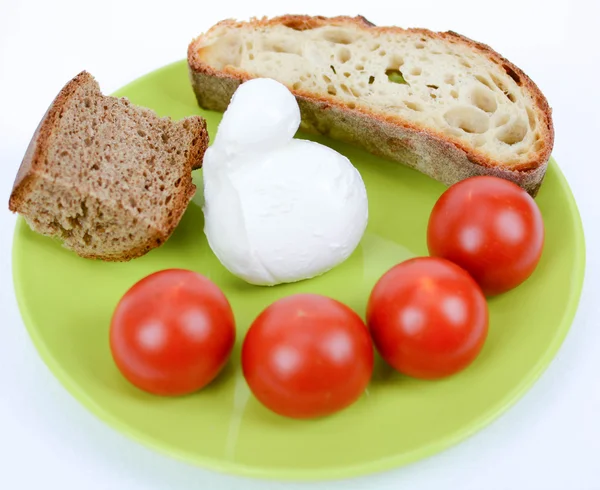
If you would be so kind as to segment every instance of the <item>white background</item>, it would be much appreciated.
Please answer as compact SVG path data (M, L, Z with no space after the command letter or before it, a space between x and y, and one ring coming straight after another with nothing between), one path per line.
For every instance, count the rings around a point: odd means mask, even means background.
M600 245L597 179L599 175L600 105L599 0L592 0L412 1L393 0L379 1L290 0L140 1L0 1L0 201L5 211L0 211L0 333L0 488L11 490L43 488L155 490L224 489L294 490L303 488L320 489L521 489L600 489L600 327L598 323L600 282L598 252ZM425 27L435 30L453 30L490 45L517 64L538 83L554 110L556 141L554 153L574 191L585 225L588 254L587 278L575 324L553 363L529 393L498 421L460 445L428 459L394 471L345 482L304 485L256 481L220 475L168 459L124 438L86 412L56 381L38 357L22 325L12 290L10 256L14 217L6 210L11 184L30 137L44 111L63 84L83 68L93 73L106 93L166 63L185 58L188 41L219 20L286 13L364 15L376 24Z

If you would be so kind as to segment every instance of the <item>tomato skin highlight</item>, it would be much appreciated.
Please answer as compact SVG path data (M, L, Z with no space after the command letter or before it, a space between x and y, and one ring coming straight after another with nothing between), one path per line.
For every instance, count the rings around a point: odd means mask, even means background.
M330 298L314 294L297 294L279 300L267 307L256 319L251 326L244 341L242 351L242 365L245 378L255 397L266 407L283 416L302 419L326 416L343 409L357 400L367 387L373 370L374 358L373 346L367 329L361 318L347 306Z
M422 257L408 260L395 266L383 275L372 290L367 307L367 323L377 350L386 362L399 372L415 378L428 379L442 378L456 373L467 367L477 356L483 347L488 331L488 312L486 300L481 290L469 274L456 265L444 259L427 257Z
M153 394L169 396L184 395L201 389L215 378L227 362L235 341L235 321L229 302L219 288L207 278L193 271L178 269L169 269L157 272L144 278L131 287L120 300L113 315L110 330L110 348L115 363L126 379L139 388Z
M433 209L428 223L427 240L430 255L445 258L459 265L472 275L487 295L495 295L508 291L525 281L534 271L541 257L544 241L544 225L540 210L532 197L514 183L496 177L482 176L464 180L450 187L439 199Z

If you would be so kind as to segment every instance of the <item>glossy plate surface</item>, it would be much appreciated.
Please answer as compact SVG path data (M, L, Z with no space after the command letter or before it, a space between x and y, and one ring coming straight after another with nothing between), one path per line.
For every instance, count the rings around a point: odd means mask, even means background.
M229 274L214 257L203 234L201 171L194 174L199 190L172 238L162 247L130 263L106 263L81 259L51 239L34 234L20 218L14 238L14 285L26 327L45 362L75 398L111 426L141 442L186 461L223 472L278 479L315 479L348 477L394 467L428 456L464 439L494 419L520 397L548 365L568 331L578 303L584 272L584 238L575 201L554 160L537 199L546 224L546 245L540 266L523 286L490 301L490 334L480 357L464 372L442 381L426 382L400 376L378 361L370 388L356 404L335 416L311 421L288 420L269 412L251 397L241 374L239 355L244 333L257 314L275 299L300 291L331 295L364 315L369 291L383 272L403 259L426 254L426 227L430 211L445 187L406 167L380 159L358 149L322 138L315 138L347 155L362 173L369 194L370 218L368 229L358 249L348 261L324 276L296 284L271 288L251 286ZM233 306L239 335L232 359L218 379L201 392L181 398L162 398L145 394L127 383L113 364L108 345L109 320L120 297L134 282L157 270L176 267L189 268L208 276L222 288ZM178 62L138 79L116 94L175 118L196 114L205 116L213 139L221 114L200 111L189 84L185 62Z

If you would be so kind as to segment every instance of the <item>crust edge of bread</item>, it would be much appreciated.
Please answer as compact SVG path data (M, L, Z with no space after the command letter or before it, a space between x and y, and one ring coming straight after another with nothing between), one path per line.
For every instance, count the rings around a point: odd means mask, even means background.
M40 166L47 149L47 142L50 136L57 117L68 99L72 96L77 88L87 82L94 79L87 71L82 71L67 83L60 91L48 108L37 127L29 143L15 179L9 200L9 210L13 212L17 212L25 197L33 181Z
M58 117L67 100L73 95L78 87L95 79L90 73L84 70L78 74L63 86L42 117L29 143L17 173L9 199L9 211L18 214L37 178L43 178L39 172L47 151L47 145ZM173 214L170 224L163 230L153 227L145 242L127 251L114 254L88 253L84 250L77 250L62 244L84 258L95 259L112 262L121 262L128 261L146 254L151 250L163 244L175 230L196 190L191 174L192 170L201 168L203 156L208 146L209 138L205 120L199 116L191 116L186 119L194 126L196 143L190 149L185 165L185 181L180 187L176 199L173 203ZM22 216L33 230L33 228L26 215Z
M326 135L343 120L351 120L356 127L335 138L363 147L375 154L406 164L445 184L450 185L471 176L482 175L492 175L512 181L522 187L532 195L536 195L543 180L554 143L554 131L550 107L545 97L535 83L519 68L488 46L451 31L438 33L426 29L391 27L377 27L362 16L352 17L342 16L326 18L321 16L285 15L272 18L251 19L249 23L256 26L285 25L299 30L328 25L350 25L365 29L376 29L383 32L417 32L465 44L512 71L532 97L543 121L542 135L543 147L528 161L512 167L508 167L471 147L432 129L423 127L397 117L387 117L359 107L351 109L332 96L316 96L307 92L290 89L300 104L303 122L301 128L306 131ZM206 109L224 111L238 86L253 77L249 72L229 67L219 71L201 60L197 48L214 29L221 27L237 27L249 24L228 19L218 23L205 33L196 38L189 44L187 57L190 80L199 105ZM421 164L399 159L394 146L402 143L401 155L412 154ZM379 138L376 144L361 135L368 132L371 138L373 131L368 131L375 124ZM425 142L429 148L421 148Z

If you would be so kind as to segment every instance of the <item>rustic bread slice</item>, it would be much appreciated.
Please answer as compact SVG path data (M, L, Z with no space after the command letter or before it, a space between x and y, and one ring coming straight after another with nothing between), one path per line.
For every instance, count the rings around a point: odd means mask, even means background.
M205 121L196 115L174 123L168 118L160 118L151 110L131 105L127 99L103 96L97 83L89 73L81 72L62 89L45 114L30 143L16 178L9 202L10 210L21 214L34 231L61 239L65 246L83 257L115 261L125 261L142 255L166 241L180 220L195 190L191 175L192 168L199 168L208 142Z
M537 86L519 69L490 48L452 32L438 33L425 30L375 26L362 17L335 17L284 16L247 22L223 21L189 44L188 59L191 81L199 103L204 108L223 111L239 83L254 77L269 77L284 83L297 97L302 113L302 129L361 145L371 152L406 164L448 185L473 175L495 175L515 182L534 195L542 181L553 144L554 135L550 108Z

